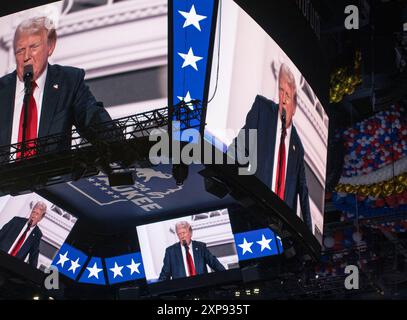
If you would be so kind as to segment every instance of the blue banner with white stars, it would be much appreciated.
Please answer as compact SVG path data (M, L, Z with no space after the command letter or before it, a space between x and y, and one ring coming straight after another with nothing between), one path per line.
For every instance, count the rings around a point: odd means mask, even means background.
M112 284L145 278L144 265L143 267L142 258L140 252L119 256L104 259L105 260L109 283Z
M57 267L58 271L62 274L75 281L77 277L85 264L88 257L84 253L77 249L65 243L61 247L59 251L52 262L53 266Z
M103 269L102 260L101 258L97 257L92 257L89 262L80 279L79 282L100 285L106 285L106 282Z
M206 98L205 85L207 80L209 81L211 61L209 61L211 44L211 38L212 24L216 22L215 7L219 2L216 0L178 0L172 2L172 11L170 13L172 20L172 62L173 69L172 80L172 95L173 101L168 102L174 106L183 101L192 111L195 108L201 108ZM195 119L190 122L189 127L195 127L199 128L201 124L199 119ZM186 128L181 122L181 131ZM200 103L189 103L200 100ZM174 116L173 120L180 120Z
M237 250L239 261L254 259L269 256L281 254L283 251L282 243L281 242L281 238L275 234L272 230L266 228L257 230L234 234L236 248Z

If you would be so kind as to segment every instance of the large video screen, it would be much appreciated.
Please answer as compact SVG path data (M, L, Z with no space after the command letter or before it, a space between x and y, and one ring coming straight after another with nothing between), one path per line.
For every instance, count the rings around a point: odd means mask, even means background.
M19 61L32 61L34 74L41 73L34 55L41 52L41 59L49 62L38 82L34 94L38 106L35 136L42 137L71 129L73 123L85 127L89 119L107 120L106 115L114 119L167 106L168 0L142 1L138 0L116 1L94 0L73 0L56 2L0 18L0 97L5 111L0 119L0 146L7 146L20 140L23 88L19 74ZM206 133L219 139L227 151L242 128L258 130L258 155L255 167L257 176L273 191L279 193L289 206L308 223L318 238L322 237L328 118L313 90L294 63L261 27L231 0L221 0L214 48L207 115ZM66 199L67 190L75 191L74 197L84 196L101 211L111 212L109 205L126 203L126 210L119 210L125 216L135 217L135 201L129 201L139 185L128 187L131 194L115 193L106 186L90 179L81 180L72 186L59 185L54 188ZM281 138L278 116L269 121L262 112L279 109L279 78L285 78L285 98L296 99L292 122L287 125L284 157L278 146ZM38 43L28 36L37 34L26 31L37 27L32 19L44 16L51 20L52 26L47 19L45 26L55 28L57 37L49 33L47 41ZM82 98L87 96L95 113L83 115L80 108L73 107L75 114L64 109L68 104L79 106ZM188 6L177 18L190 19L201 11L197 4L194 8ZM144 182L171 179L171 173L160 174L150 171ZM165 198L171 189L151 196ZM190 24L189 29L200 31L194 24ZM289 93L295 82L295 95ZM84 199L78 206L86 207L87 203ZM252 121L257 113L261 122ZM286 71L284 77L279 77L282 69ZM102 103L107 113L101 111ZM291 110L286 116L291 120ZM96 192L90 195L90 188Z
M258 178L282 199L304 220L317 238L322 240L328 129L328 117L318 98L307 81L301 73L301 66L297 66L277 43L246 13L233 0L223 0L220 4L212 67L207 114L205 136L220 142L224 150L239 150L247 157L250 169ZM246 133L246 138L240 141L236 139L239 133ZM257 141L248 137L251 130L256 133ZM296 35L286 35L294 40ZM285 121L282 120L284 110Z
M73 111L89 107L94 110L101 110L102 103L110 118L115 119L167 106L167 0L142 1L138 0L115 1L95 0L73 0L56 2L0 17L0 105L3 113L0 119L0 165L9 164L10 160L18 160L10 154L15 148L9 146L21 140L21 121L24 86L16 71L23 55L23 65L32 63L34 75L39 75L38 60L45 67L33 92L37 110L34 133L35 137L42 138L55 134L68 132L80 122L98 118L89 114ZM62 183L54 185L56 189L61 189L59 203L68 202L76 207L74 211L89 216L89 211L96 212L96 220L101 219L100 212L106 210L110 216L112 210L125 213L126 218L134 216L133 211L140 210L147 213L153 208L162 209L154 200L164 198L162 192L168 191L170 187L165 186L159 190L149 190L140 184L144 182L170 181L171 175L144 168L145 174L137 175L138 183L131 187L132 195L120 195L111 189L106 179L102 182L83 179L77 183L85 183L85 187ZM24 163L15 161L13 168L18 172L11 177L17 181ZM15 192L28 192L26 185L20 188L19 181L15 185ZM47 31L43 40L44 27L48 30L56 29L56 37ZM10 193L8 184L3 191L1 184L0 195ZM74 201L67 200L67 194L73 191ZM68 136L61 149L71 145ZM126 203L128 210L113 205ZM96 206L96 210L88 208L92 204ZM83 103L83 97L92 104ZM27 181L38 181L37 177ZM32 177L36 171L29 171ZM136 197L143 200L132 201ZM47 20L37 19L45 16ZM94 195L89 187L94 188Z
M238 255L227 209L223 209L204 213L186 216L180 218L162 221L137 227L137 230L147 283L151 283L190 277L215 272L238 268Z
M49 268L55 256L68 236L77 221L76 217L36 194L29 194L18 196L5 196L0 198L0 249L10 255L27 263L33 267L43 271Z
M10 145L21 141L21 129L20 120L24 94L24 66L33 65L33 79L36 83L33 94L37 109L36 113L37 117L33 132L27 132L26 139L33 139L55 134L69 133L72 128L77 128L82 134L90 125L160 108L167 107L167 0L160 0L151 2L136 0L118 1L92 0L60 1L23 11L0 18L0 94L4 108L3 116L0 120L1 125L0 146ZM29 121L31 112L29 107Z

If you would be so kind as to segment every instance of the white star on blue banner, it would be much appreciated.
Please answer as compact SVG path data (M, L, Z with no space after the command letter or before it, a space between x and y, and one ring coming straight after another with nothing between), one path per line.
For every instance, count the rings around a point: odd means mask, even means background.
M200 22L200 21L205 19L207 18L206 16L198 15L195 9L195 7L193 4L189 12L179 11L178 12L185 18L185 22L183 26L183 28L185 28L191 25L193 25L197 30L201 31Z
M112 284L124 282L139 279L145 278L144 265L143 267L142 258L140 252L125 255L108 258L105 259L106 266L108 277L109 283Z
M106 282L103 269L102 260L101 258L97 257L92 257L89 262L80 279L79 282L84 283L95 284L100 285L104 285L107 283Z
M65 243L64 243L59 250L51 264L58 268L59 273L64 275L73 280L76 280L77 277L85 264L88 257L84 253L77 249Z
M169 19L172 23L172 61L168 61L172 66L173 74L169 76L172 83L172 101L169 101L169 105L177 105L180 101L179 97L185 97L184 103L187 103L188 92L193 93L193 98L201 102L197 108L202 108L208 95L207 91L209 86L206 85L210 78L211 52L211 36L212 28L216 22L216 11L218 4L218 0L191 0L175 1L171 0L170 5ZM201 119L194 119L190 122L188 127L184 124L181 125L181 131L187 128L195 128L199 129L204 122L204 118ZM174 139L181 140L181 134L174 134ZM173 120L182 120L183 116L177 119L175 114Z
M281 242L281 238L268 228L266 228L235 234L234 233L235 243L239 260L240 261L281 254L283 251L282 243Z

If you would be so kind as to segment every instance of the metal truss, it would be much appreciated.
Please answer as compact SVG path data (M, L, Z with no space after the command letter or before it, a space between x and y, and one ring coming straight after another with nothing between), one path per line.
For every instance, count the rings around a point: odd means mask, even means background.
M186 102L182 101L178 104L174 105L170 113L172 113L172 120L180 122L180 129L195 128L199 128L202 124L202 105L200 100L191 100L190 102Z
M90 127L85 131L80 134L78 129L74 129L70 134L66 134L52 135L27 141L24 154L22 154L22 144L18 143L0 148L0 166L34 157L38 154L42 156L49 154L61 149L61 146L70 145L70 151L79 149L88 146L93 137L93 144L104 142L117 142L121 140L135 139L144 136L148 136L153 129L168 126L168 108L163 108L134 115L99 124L99 125ZM83 136L89 137L88 139L81 137ZM100 138L104 138L102 142Z
M68 134L58 134L27 141L24 150L21 143L0 147L0 195L11 194L18 194L43 188L49 185L79 179L85 176L95 175L100 171L106 172L110 164L114 163L124 169L130 166L147 166L149 162L148 156L150 148L154 142L149 142L149 136L155 128L166 130L171 123L171 119L167 107L141 113L92 126L83 130L74 129ZM187 126L197 120L201 121L201 109L191 102L177 104L175 117Z

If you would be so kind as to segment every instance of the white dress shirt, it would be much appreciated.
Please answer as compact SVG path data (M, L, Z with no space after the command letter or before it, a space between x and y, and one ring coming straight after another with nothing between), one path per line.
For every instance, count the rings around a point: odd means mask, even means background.
M281 134L282 124L280 115L278 112L277 126L276 133L276 137L274 153L274 161L273 168L272 183L271 188L274 193L275 191L275 185L277 177L276 177L278 165L278 157L280 144ZM286 152L285 157L286 163L285 170L285 174L284 176L286 181L286 177L288 162L289 149L291 134L292 128L292 124L287 128L286 129L285 148Z
M14 242L9 249L8 254L11 254L11 252L14 247L17 243L20 238L26 229L28 225L28 220L26 224L25 223L22 229L17 237ZM28 232L27 233L23 243L22 244L20 248L21 250L21 248L24 244L31 234L31 233L35 227L36 226L31 226Z
M185 269L186 276L189 277L190 275L189 273L187 260L186 255L186 248L180 243L182 255L183 256L183 260ZM192 240L189 246L189 251L192 257L192 261L194 262L194 266L195 268L195 263L194 258L193 249Z
M19 80L17 75L16 84L16 90L14 103L13 124L12 129L11 144L18 143L18 137L20 122L20 118L23 106L24 94L24 82ZM38 119L37 120L37 137L39 128L41 114L44 90L48 66L41 75L36 81L37 87L34 91L34 98L36 102Z

